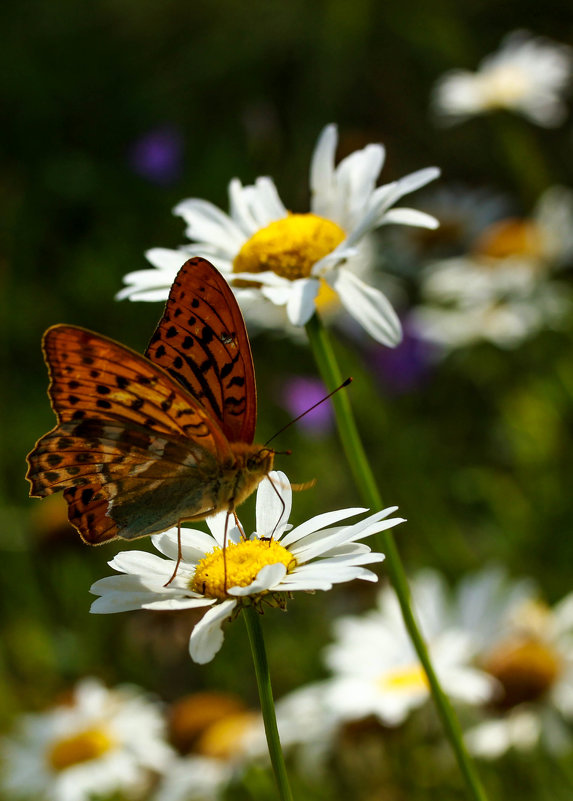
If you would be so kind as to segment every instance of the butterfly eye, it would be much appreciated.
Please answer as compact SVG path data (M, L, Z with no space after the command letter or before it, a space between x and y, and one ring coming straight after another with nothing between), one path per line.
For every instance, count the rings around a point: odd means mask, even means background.
M253 472L258 470L261 461L260 454L256 454L255 456L251 456L247 461L246 465L248 470Z

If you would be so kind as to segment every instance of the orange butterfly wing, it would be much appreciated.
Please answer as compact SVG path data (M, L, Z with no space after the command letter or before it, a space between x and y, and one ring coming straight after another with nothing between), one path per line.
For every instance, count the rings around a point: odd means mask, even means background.
M147 358L112 340L78 327L61 325L47 330L43 345L51 379L49 394L59 424L37 442L28 459L31 496L43 496L62 490L69 506L69 519L87 543L96 544L120 536L130 539L163 530L181 519L203 516L225 505L228 509L248 495L272 464L272 456L251 445L256 423L256 392L252 356L243 318L228 283L208 261L198 258L184 263L171 290L164 314L148 348ZM247 474L241 467L252 453L261 465Z
M119 483L124 492L142 492L142 482L174 480L183 471L206 460L216 462L230 457L229 444L217 425L199 403L158 366L143 356L112 340L78 327L59 325L48 330L44 337L43 347L51 378L49 393L59 425L39 440L28 458L29 467L27 477L31 484L31 496L44 496L62 490L69 505L70 522L78 528L83 539L91 543L102 542L119 535L117 524L107 514L109 502L118 491Z
M201 258L192 258L182 266L172 287L163 316L150 342L146 354L153 362L162 366L174 379L194 396L217 423L229 441L253 443L257 416L257 398L252 354L243 318L235 297L227 282L209 262Z

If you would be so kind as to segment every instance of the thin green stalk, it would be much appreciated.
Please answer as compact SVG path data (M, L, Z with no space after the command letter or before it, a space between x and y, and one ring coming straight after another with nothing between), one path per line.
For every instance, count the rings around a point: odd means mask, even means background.
M537 134L527 122L514 117L511 112L494 115L489 121L493 135L497 141L497 146L502 160L509 165L514 177L516 186L527 206L536 202L542 192L553 183L551 172L547 163L545 155L540 148L536 138Z
M264 724L268 747L277 787L281 801L293 801L287 774L278 731L268 663L259 614L253 606L248 606L243 611L252 652Z
M453 709L439 682L411 606L409 586L392 532L388 530L377 534L377 545L386 555L386 566L400 605L405 625L425 672L440 717L471 795L475 801L488 801L472 761L464 745L461 728ZM348 391L335 393L332 399L340 438L356 484L365 504L373 510L382 509L382 499L360 437L350 403ZM334 389L342 383L342 377L327 332L316 313L307 324L306 329L318 369L329 390Z

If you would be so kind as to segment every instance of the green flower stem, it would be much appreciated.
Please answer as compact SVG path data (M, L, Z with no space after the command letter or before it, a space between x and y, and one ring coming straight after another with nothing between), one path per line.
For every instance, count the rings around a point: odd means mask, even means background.
M393 535L389 530L377 534L377 545L386 555L386 566L400 605L405 625L426 674L432 694L446 733L454 751L460 768L474 801L488 801L472 761L464 745L461 728L448 698L442 690L414 615L411 605L408 583ZM373 510L382 509L382 499L362 444L351 407L348 392L342 391L335 394L332 399L340 438L356 484L365 504ZM316 313L307 324L306 329L319 371L329 390L333 390L342 383L342 377L327 332Z
M553 183L551 171L545 157L537 141L537 133L528 122L515 117L508 111L504 114L496 114L490 119L491 129L496 139L501 160L510 166L518 190L521 194L523 201L529 206L537 201L541 193Z
M253 606L247 606L243 610L253 657L262 713L269 752L279 795L281 801L293 801L287 774L278 731L268 663L259 614Z

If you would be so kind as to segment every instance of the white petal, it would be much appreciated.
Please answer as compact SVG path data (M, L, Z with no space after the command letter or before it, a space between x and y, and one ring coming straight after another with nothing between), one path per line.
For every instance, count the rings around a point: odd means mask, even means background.
M384 212L383 224L390 224L388 223L408 225L434 230L439 227L439 221L431 215L414 209L406 208L394 208Z
M263 286L260 291L262 296L267 300L279 307L288 305L291 295L291 286L275 287Z
M313 563L321 566L328 565L352 566L384 562L385 554L370 551L366 553L359 554L339 555L341 554L331 555L330 550L327 556L323 555L318 563Z
M134 592L130 593L111 591L94 600L90 608L90 612L96 614L107 614L138 610L142 608L143 604L151 602L158 599L157 593L150 591L138 593Z
M405 521L401 518L392 518L388 520L380 520L381 512L378 512L366 519L333 534L325 530L323 537L317 537L308 545L306 541L290 549L297 560L307 562L319 556L326 554L339 545L369 536L375 533L395 526Z
M417 171L403 178L396 182L396 188L393 194L393 203L397 202L400 198L421 188L439 177L441 172L439 168L435 167L429 167Z
M287 278L282 277L271 271L266 271L257 273L244 272L234 273L229 277L233 280L241 280L255 282L266 287L288 287L292 283Z
M259 485L256 498L256 533L259 538L268 537L278 540L282 535L289 518L292 506L292 492L291 485L285 473L280 471L272 471Z
M208 553L212 551L217 544L213 537L203 531L181 528L181 544L182 562L188 565L194 565ZM152 535L151 540L155 548L170 559L176 561L178 557L178 541L177 528L173 528L169 530L156 535Z
M210 516L206 521L212 535L219 547L223 547L231 542L235 543L241 541L241 533L235 524L233 516L227 511L222 511Z
M143 577L138 575L128 575L124 574L108 576L94 582L90 588L91 593L101 595L111 592L120 592L124 594L139 594L146 592L156 598L158 593L163 597L178 597L182 594L192 597L198 597L197 594L188 590L188 583L191 573L187 570L183 571L180 565L180 570L174 580L165 588L166 581L170 576L167 570L164 575L156 575ZM175 562L171 562L171 576L175 566Z
M171 562L151 553L134 550L120 552L107 564L119 572L135 574L145 577L162 577L167 574L172 567Z
M310 186L312 194L318 196L318 204L313 200L312 210L317 214L323 214L320 205L320 199L331 193L334 179L334 163L338 137L336 125L330 124L325 127L319 137L312 156L310 172Z
M248 193L244 193L244 188L239 180L235 178L231 180L228 191L229 193L229 205L232 218L236 221L244 232L250 237L258 230L259 226L253 215L248 203Z
M197 663L204 664L210 661L220 649L224 639L224 635L221 626L230 616L237 602L233 600L226 600L207 611L201 620L194 628L189 641L189 650L191 658Z
M390 303L381 291L366 284L350 271L343 268L339 268L327 274L324 278L336 292L346 309L364 328L374 339L382 344L392 347L398 345L402 338L402 331L399 319Z
M304 326L310 319L315 311L315 300L320 288L319 281L313 278L306 278L293 281L289 299L287 303L287 315L291 323L296 326Z
M242 195L244 202L246 202L257 225L257 230L265 227L277 219L283 218L287 215L287 211L281 202L277 191L273 181L268 177L259 177L256 181L254 186L248 186L243 188Z
M115 295L115 299L118 300L128 299L131 301L153 302L164 301L168 298L170 286L162 289L155 289L139 290L134 286L129 286L121 290Z
M281 543L284 547L300 540L310 534L318 531L339 521L358 514L368 511L366 508L359 507L355 508L347 508L321 514L313 517L296 527L284 537L282 538Z
M265 213L269 222L286 217L288 215L288 211L281 200L275 185L271 178L263 176L258 178L255 183L261 199L264 203L265 209Z
M167 273L175 275L188 258L188 256L185 251L156 247L147 250L144 255L149 262L156 268Z
M187 235L190 239L199 240L215 245L231 257L237 253L246 239L245 234L231 218L213 204L202 199L192 198L181 202L174 208L174 214L182 216L187 224Z
M211 605L216 602L216 599L201 598L169 598L161 600L156 600L148 603L142 604L142 608L150 610L170 610L198 608Z
M285 592L294 591L313 591L317 590L326 591L332 589L332 582L323 577L319 579L315 578L299 577L292 573L280 585L278 589Z
M265 565L259 572L251 584L243 587L237 586L229 588L227 592L231 595L240 597L257 594L266 590L270 590L274 588L286 574L286 566L280 563Z

